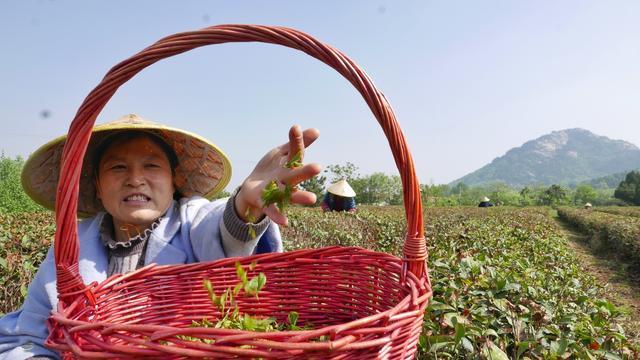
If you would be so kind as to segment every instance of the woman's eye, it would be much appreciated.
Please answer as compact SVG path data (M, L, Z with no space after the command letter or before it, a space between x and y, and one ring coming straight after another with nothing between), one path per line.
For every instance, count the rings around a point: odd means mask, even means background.
M159 165L155 163L149 163L145 164L145 167L150 168L155 168L159 167Z
M114 165L109 169L114 170L121 170L126 169L126 166L125 165L117 164L119 165Z

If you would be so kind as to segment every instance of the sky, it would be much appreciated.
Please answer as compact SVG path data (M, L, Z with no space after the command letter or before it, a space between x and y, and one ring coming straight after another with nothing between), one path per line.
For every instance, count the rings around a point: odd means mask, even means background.
M0 2L0 33L3 39L0 62L0 149L7 156L27 156L50 139L66 133L81 102L111 67L167 35L220 24L239 23L286 26L300 30L342 51L363 68L389 100L409 144L420 183L448 183L481 167L512 148L555 130L579 127L612 138L640 145L640 1L551 1L271 1L120 1L7 0ZM398 175L385 135L357 91L333 69L303 53L284 47L255 43L212 45L166 59L149 67L122 86L100 114L97 123L107 122L129 113L200 134L216 143L232 160L233 174L228 191L239 185L266 151L286 141L288 128L295 123L320 129L320 139L308 149L305 161L324 165L354 163L362 176L377 172Z

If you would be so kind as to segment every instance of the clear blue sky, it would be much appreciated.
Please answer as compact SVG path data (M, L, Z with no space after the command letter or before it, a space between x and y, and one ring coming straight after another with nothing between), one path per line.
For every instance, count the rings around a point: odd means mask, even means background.
M166 35L222 23L251 23L287 26L302 30L340 49L362 66L391 102L411 148L420 182L446 183L479 168L511 148L554 130L582 127L598 134L640 145L640 1L244 1L107 1L17 0L0 2L0 32L3 38L0 60L0 148L7 156L27 155L50 138L65 133L81 101L112 66ZM230 156L235 168L229 190L240 183L263 153L285 140L288 127L293 123L321 129L321 139L308 151L307 160L325 164L354 163L363 175L378 171L397 174L385 137L357 92L333 70L302 53L271 45L245 43L209 46L155 64L121 87L97 121L107 122L131 111L156 121L194 131L213 140ZM49 117L40 116L44 110L51 112Z

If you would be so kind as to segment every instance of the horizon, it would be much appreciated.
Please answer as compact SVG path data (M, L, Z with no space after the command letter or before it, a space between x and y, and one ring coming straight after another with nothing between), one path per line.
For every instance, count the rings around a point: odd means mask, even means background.
M0 5L0 28L7 40L0 73L0 117L5 129L0 135L0 151L11 157L28 155L49 140L65 133L78 106L109 68L166 35L224 23L254 23L287 26L301 30L343 51L364 69L390 101L411 150L420 184L447 184L478 169L516 147L555 131L581 127L597 135L640 146L640 44L640 23L635 19L640 3L629 1L616 2L614 6L595 1L525 2L498 4L417 2L393 3L357 1L311 4L286 1L268 5L255 1L238 4L197 1L181 4L158 4L151 2L70 3L59 1L34 0ZM205 47L164 61L148 68L120 88L96 122L107 122L129 112L203 135L221 147L231 160L235 171L227 191L238 185L267 150L285 141L288 127L293 123L320 128L321 138L309 149L306 160L324 165L354 163L362 175L377 172L398 175L387 142L360 95L333 70L302 53L268 45L252 43Z

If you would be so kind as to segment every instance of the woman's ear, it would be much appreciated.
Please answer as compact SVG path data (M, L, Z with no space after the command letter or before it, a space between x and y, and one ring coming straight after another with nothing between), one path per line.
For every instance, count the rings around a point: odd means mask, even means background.
M94 183L95 191L97 199L101 200L101 192L99 180L97 176L94 179Z

